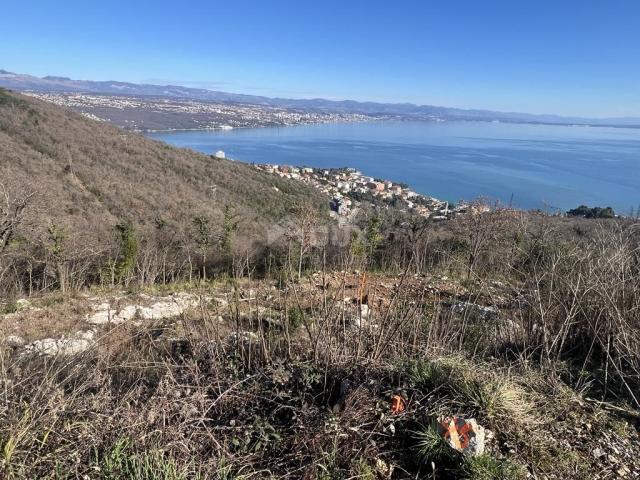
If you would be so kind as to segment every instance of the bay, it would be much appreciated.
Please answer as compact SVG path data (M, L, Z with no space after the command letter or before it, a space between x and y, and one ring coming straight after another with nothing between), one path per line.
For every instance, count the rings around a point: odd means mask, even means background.
M527 209L565 210L584 204L591 206L612 206L618 213L626 214L640 205L640 129L622 128L470 122L385 122L327 124L217 131L181 131L148 133L150 137L175 145L207 153L224 150L229 158L252 163L267 163L325 168L332 167L353 167L370 176L406 183L420 193L448 201L469 200L481 197Z

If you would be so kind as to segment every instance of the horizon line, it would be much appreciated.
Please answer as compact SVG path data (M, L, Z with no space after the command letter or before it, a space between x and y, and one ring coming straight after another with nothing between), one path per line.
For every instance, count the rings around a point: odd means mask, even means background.
M497 113L507 115L527 115L537 117L554 117L561 119L608 121L614 120L635 121L640 122L640 114L621 116L587 116L571 114L545 113L535 113L520 111L473 107L459 107L407 101L387 101L358 99L341 97L337 98L329 96L306 96L302 97L288 96L272 96L261 94L242 93L226 90L215 89L204 86L198 87L188 85L198 83L207 84L234 85L230 82L220 81L189 81L183 80L176 83L166 83L161 79L154 79L134 81L110 79L102 80L73 78L62 75L54 75L50 74L41 76L29 73L18 73L0 68L0 74L33 77L44 81L49 78L79 82L113 83L126 83L139 86L176 87L219 93L276 100L311 101L323 101L339 103L346 102L353 102L363 104L375 104L379 105L427 107L458 110L469 112L482 112ZM155 80L162 83L149 83Z

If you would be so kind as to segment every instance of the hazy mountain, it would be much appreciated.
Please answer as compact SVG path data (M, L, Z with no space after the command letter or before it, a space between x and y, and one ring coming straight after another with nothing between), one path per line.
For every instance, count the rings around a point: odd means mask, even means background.
M627 126L640 126L640 118L598 118L566 117L555 115L543 115L512 112L500 112L485 110L453 108L405 103L392 103L362 102L350 100L336 101L318 98L314 99L289 99L240 94L197 88L169 85L138 84L130 82L74 80L66 77L54 76L39 77L0 70L0 86L16 90L28 90L42 92L80 92L100 94L138 96L148 96L200 101L223 102L263 105L285 108L342 113L353 113L397 117L403 119L428 120L438 119L451 120L473 120L536 123L608 125Z

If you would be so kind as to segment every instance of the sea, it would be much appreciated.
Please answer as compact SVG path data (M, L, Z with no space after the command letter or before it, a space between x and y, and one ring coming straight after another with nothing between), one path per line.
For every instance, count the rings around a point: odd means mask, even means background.
M563 211L584 204L590 206L612 206L617 213L625 215L638 210L640 203L640 129L604 127L516 124L491 122L428 122L373 121L369 122L323 124L229 130L154 132L147 136L181 147L186 147L208 154L222 149L228 158L249 163L265 163L322 168L351 167L373 177L405 183L419 193L452 202L473 200L477 198L525 209L542 209L550 212Z

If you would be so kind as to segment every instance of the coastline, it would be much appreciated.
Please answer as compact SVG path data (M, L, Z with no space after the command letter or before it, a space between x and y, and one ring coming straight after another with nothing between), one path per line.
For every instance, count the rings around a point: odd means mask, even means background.
M223 150L231 157L249 163L266 163L288 165L305 165L317 168L352 167L373 176L392 179L409 184L419 192L453 202L463 199L487 198L528 210L566 211L582 204L611 207L623 215L639 205L640 194L635 147L640 141L637 129L585 128L479 122L404 122L388 121L309 124L272 127L243 128L236 131L197 130L146 133L148 137L208 154ZM616 163L602 164L602 157Z
M256 125L225 128L217 127L191 128L159 129L133 129L128 131L144 134L149 133L210 132L219 132L239 130L261 129L270 128L284 128L315 125L372 123L383 122L412 123L416 122L429 124L452 123L460 123L471 124L475 123L486 124L500 124L507 125L565 127L568 128L608 128L619 129L640 130L640 125L594 124L561 123L543 122L532 122L476 119L434 119L412 118L393 118L373 117L368 119L348 120L333 120L325 122L309 122L290 124Z
M396 121L391 119L379 118L373 118L369 119L347 120L335 120L324 122L307 122L291 124L258 125L250 126L245 126L225 128L217 127L195 128L169 129L141 129L129 130L129 131L142 134L151 133L169 133L192 132L228 132L242 130L274 128L284 128L304 126L339 124L346 124L369 123L389 121Z

